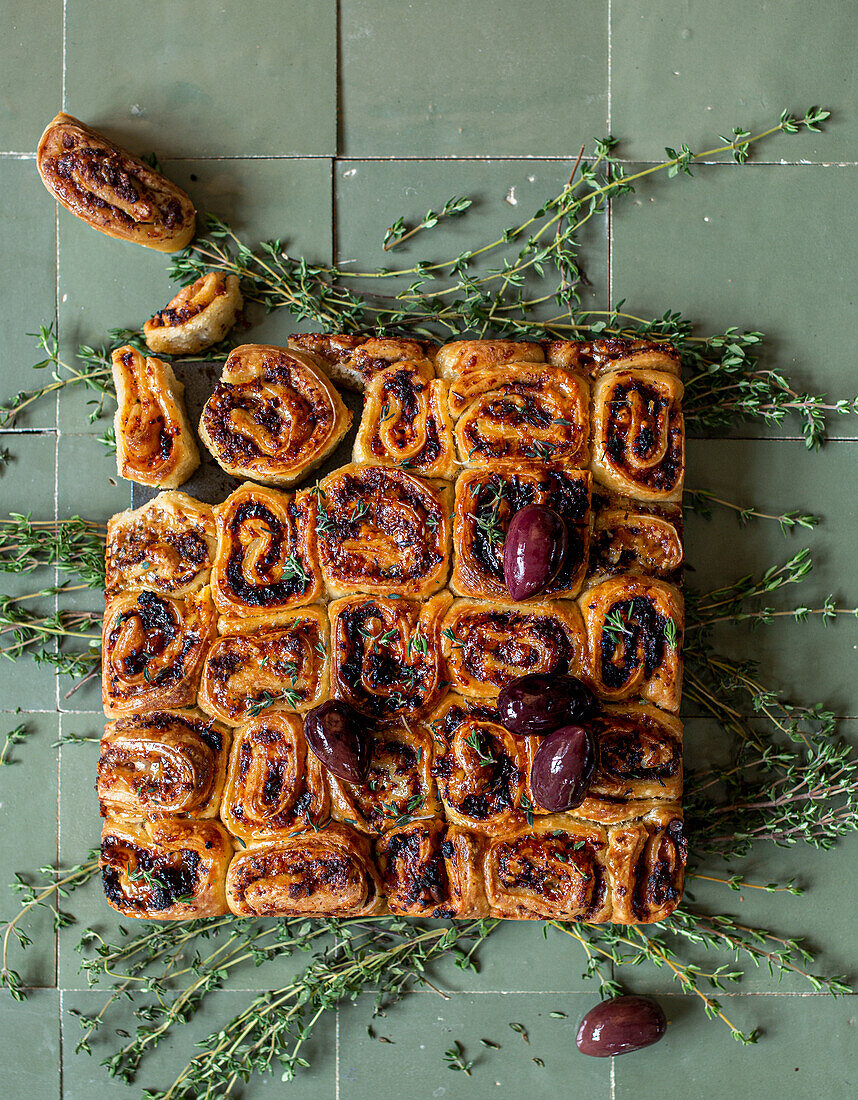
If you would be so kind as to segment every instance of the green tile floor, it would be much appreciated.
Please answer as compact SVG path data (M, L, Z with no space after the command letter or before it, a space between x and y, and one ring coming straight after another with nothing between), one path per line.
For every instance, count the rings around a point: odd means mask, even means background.
M451 223L400 252L403 259L443 253L509 224L561 187L582 142L612 131L631 169L661 156L665 145L707 146L736 124L766 124L783 109L823 102L835 112L825 134L776 139L743 171L721 164L695 169L696 180L652 180L589 227L582 243L593 309L622 300L640 316L680 309L706 329L731 324L769 332L768 356L807 388L853 396L858 108L852 4L823 0L810 19L799 0L773 4L518 0L249 0L222 4L161 0L106 5L90 0L0 0L0 185L4 196L0 293L0 397L32 383L30 331L54 321L65 354L80 341L100 343L111 327L136 326L170 296L167 258L93 233L53 204L37 179L32 154L43 125L63 106L140 152L157 151L168 171L204 209L220 212L250 240L282 235L291 254L382 265L381 235L394 216L417 217L456 193L476 199L466 223ZM760 1046L742 1049L660 970L625 975L629 988L659 994L673 1025L660 1047L613 1063L584 1059L574 1051L574 1026L598 994L582 977L583 957L564 936L509 923L489 943L478 975L442 965L437 978L452 994L415 993L373 1025L378 1039L367 1035L367 998L343 1008L312 1045L313 1070L293 1085L256 1080L243 1095L342 1100L416 1095L481 1100L508 1091L577 1100L672 1096L716 1100L775 1091L784 1098L858 1094L857 999L809 996L806 984L752 971L724 1007L741 1028L762 1027ZM688 546L698 585L708 587L812 545L817 566L801 597L809 603L858 591L853 549L858 535L858 420L845 417L831 422L832 441L818 456L809 456L792 423L689 442L689 484L738 501L819 512L824 526L785 538L774 525L740 528L730 513L688 521ZM56 746L59 735L98 736L102 722L97 685L77 690L24 662L0 665L0 718L8 729L23 720L32 732L0 774L0 882L47 862L76 862L96 839L98 824L93 788L95 744ZM78 970L79 927L117 928L94 884L72 899L78 923L54 937L45 913L32 922L26 977L36 989L21 1006L0 995L0 1089L4 1096L94 1100L140 1094L105 1076L95 1057L76 1056L77 1018L102 1004ZM0 474L1 510L104 518L132 499L97 440L106 421L88 421L90 395L71 393L38 406L0 439L12 457ZM825 972L856 971L858 928L854 915L858 844L851 836L830 853L758 848L745 864L755 881L794 876L809 890L801 899L692 883L697 902L809 939ZM727 630L720 640L738 655L758 658L774 681L843 715L842 734L858 744L858 621L779 625L754 633ZM192 1043L238 1009L245 995L234 988L212 996L201 1016L141 1072L140 1087L164 1084ZM693 765L719 760L719 730L689 707L686 754ZM255 325L249 338L281 343L298 325L281 311ZM241 989L258 989L293 972L300 960L240 975ZM456 1040L476 1062L471 1078L448 1071L441 1055ZM52 575L4 579L3 590L14 594L53 583ZM96 607L97 593L80 592L75 606ZM508 1027L511 1020L526 1025L530 1045Z

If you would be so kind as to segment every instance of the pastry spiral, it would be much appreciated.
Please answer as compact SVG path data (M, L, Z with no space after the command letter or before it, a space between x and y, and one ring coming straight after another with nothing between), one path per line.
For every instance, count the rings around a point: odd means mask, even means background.
M327 655L328 621L324 609L317 606L299 609L261 620L219 620L220 636L212 643L203 665L199 695L199 706L207 713L229 725L238 725L259 714L277 711L303 712L317 705L326 697L329 683L329 664Z
M124 916L152 920L182 920L220 915L228 912L225 900L225 876L233 851L229 836L219 822L172 818L163 821L138 823L106 820L102 828L100 862L104 892L110 906Z
M630 703L623 705L604 705L599 715L589 720L588 726L596 738L598 749L598 763L580 811L584 816L590 816L590 809L598 806L598 800L633 801L658 800L678 801L682 796L683 780L682 756L683 738L683 724L674 716L646 703Z
M216 544L215 525L211 506L198 501L180 491L167 491L160 494L140 508L116 514L108 521L107 532L105 589L109 594L123 590L147 588L161 595L185 596L209 583Z
M185 482L199 465L199 451L182 403L184 385L179 382L170 366L158 359L144 356L130 345L112 351L112 371L118 405L114 420L118 472L120 477L145 485L163 488L176 488Z
M654 807L642 819L608 830L610 839L608 861L612 882L612 922L622 924L649 923L665 919L674 911L682 897L688 846L684 831L681 807L675 805Z
M454 825L448 826L441 820L421 820L390 830L377 841L377 858L382 884L386 894L388 907L392 913L430 918L462 918L487 916L488 910L483 890L478 837Z
M651 506L647 508L620 498L596 509L591 542L590 580L621 573L639 573L668 580L676 578L683 564L682 525L681 507L677 505Z
M587 631L589 656L589 676L598 694L604 699L615 701L638 695L668 711L678 711L681 693L682 672L681 651L684 617L682 597L674 586L661 581L639 576L622 576L609 579L585 591L579 600Z
M670 343L620 337L611 337L588 342L572 341L551 341L544 344L548 364L583 373L594 378L610 370L627 369L661 371L679 377L681 369L680 354Z
M333 696L346 701L361 714L382 721L422 717L439 701L443 693L440 635L442 618L452 602L448 593L440 593L421 604L415 600L357 596L345 597L330 604L332 661L331 686Z
M351 465L338 469L321 482L318 492L318 550L322 574L330 596L336 598L358 591L379 594L392 593L407 597L427 597L445 585L449 570L451 492L448 487L416 477L398 468Z
M434 342L424 340L356 335L297 334L288 338L288 346L313 355L334 381L347 388L362 391L370 380L382 371L397 363L427 360L434 362L438 347Z
M232 617L257 616L276 613L317 601L323 592L317 556L315 530L316 499L308 490L289 495L246 482L214 509L217 532L217 549L212 572L212 594L219 613Z
M307 745L301 718L289 714L267 712L243 725L234 734L220 816L229 831L250 846L263 843L293 832L324 825L329 816L330 802L324 779L324 769Z
M149 349L155 354L182 355L195 354L222 340L235 324L237 315L243 304L238 277L217 270L200 277L189 285L182 288L167 305L144 324L143 331Z
M97 230L112 237L137 243L160 251L173 252L186 247L194 236L195 212L191 199L182 190L154 169L68 114L59 113L47 127L40 138L37 153L37 167L47 189L67 210Z
M648 370L617 370L602 375L596 383L593 395L593 450L591 466L595 479L609 489L643 501L677 501L681 499L684 476L684 425L681 404L684 384L672 374Z
M378 373L367 383L362 414L353 452L355 462L400 466L427 477L453 479L456 469L452 430L447 404L446 383L434 377L432 364L424 360L397 364Z
M487 698L493 697L515 678L534 673L550 673L579 675L586 666L586 635L580 614L572 602L557 601L528 605L512 605L461 599L453 603L442 624L441 637L446 676L453 690L467 696Z
M540 363L546 361L542 347L536 342L501 340L464 340L447 343L437 352L436 367L439 376L451 382L466 379L479 372L508 366L509 364Z
M384 911L384 899L367 839L354 831L330 824L324 829L297 834L237 854L230 866L227 877L227 901L232 912L239 916L323 916L352 917L372 915Z
M305 353L272 346L246 344L232 350L226 362L220 382L203 409L199 429L202 440L220 466L230 474L284 487L294 484L322 462L348 431L353 416L314 359Z
M366 782L360 785L347 782L328 772L327 779L330 789L333 817L363 833L379 835L414 818L434 817L441 814L432 775L433 753L433 738L425 729L403 725L395 728L378 728L365 734L369 751L369 767Z
M503 544L511 518L519 510L528 504L545 504L557 511L566 521L569 542L566 558L557 577L539 598L575 596L581 589L588 562L591 477L588 471L554 470L532 464L500 464L491 469L464 471L455 482L454 565L450 586L456 594L497 601L509 600L503 569Z
M229 746L229 733L218 724L188 711L156 710L108 723L101 739L96 786L101 816L116 818L160 818L168 816L217 817L225 777Z
M184 707L195 702L202 662L215 633L215 612L208 587L182 598L162 596L148 590L120 593L109 598L105 610L102 638L102 688L104 711L108 717L120 717L130 712Z

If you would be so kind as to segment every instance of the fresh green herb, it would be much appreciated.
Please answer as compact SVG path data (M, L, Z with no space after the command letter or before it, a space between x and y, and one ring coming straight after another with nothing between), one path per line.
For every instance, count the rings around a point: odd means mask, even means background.
M406 229L403 217L399 217L385 232L382 248L386 251L390 251L422 230L435 227L444 217L450 218L460 216L466 212L472 204L472 200L465 197L454 197L448 199L441 211L437 212L430 209L422 221L410 229Z
M455 1041L452 1047L445 1051L443 1057L449 1069L464 1072L466 1076L470 1076L474 1063L472 1060L465 1060L464 1049L459 1041Z
M524 1025L518 1022L510 1022L508 1026L515 1032L521 1036L525 1042L529 1044L529 1035L527 1030Z
M10 765L18 762L10 754L10 749L15 745L22 744L30 735L32 731L25 723L21 723L6 734L2 750L0 750L0 767Z

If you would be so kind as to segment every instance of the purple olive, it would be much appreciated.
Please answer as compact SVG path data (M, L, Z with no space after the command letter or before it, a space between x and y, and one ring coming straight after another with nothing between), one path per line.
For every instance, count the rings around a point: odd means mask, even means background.
M657 1002L649 997L627 995L608 999L595 1006L583 1017L576 1036L577 1048L584 1054L595 1057L605 1057L633 1052L658 1042L665 1034L667 1022L663 1011Z
M597 706L593 694L583 682L567 675L543 674L532 674L515 679L501 691L498 700L498 711L501 722L511 732L522 734L547 734L561 726L585 722L596 714Z
M565 812L583 803L597 760L597 744L590 731L580 726L571 725L559 728L542 740L532 762L530 774L530 783L534 798L543 809L553 812Z
M360 718L346 703L338 700L328 700L307 713L304 722L305 737L310 748L322 764L335 776L349 783L360 784L366 780L369 762L368 744L360 732Z
M568 543L568 534L565 522L559 514L546 505L527 505L513 515L504 540L503 563L505 582L511 598L515 601L525 600L544 590L556 577L565 559Z

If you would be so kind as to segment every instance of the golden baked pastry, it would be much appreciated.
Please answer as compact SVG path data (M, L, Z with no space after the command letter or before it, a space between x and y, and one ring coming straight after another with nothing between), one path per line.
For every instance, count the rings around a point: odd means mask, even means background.
M376 851L381 880L390 912L404 915L437 918L484 917L489 913L483 889L479 839L465 830L436 819L414 821L386 832L377 842Z
M515 678L534 673L551 673L579 675L587 668L586 637L583 621L575 604L570 601L553 601L529 604L508 604L461 599L455 601L443 620L440 633L446 674L452 690L471 697L491 698Z
M226 361L220 382L203 409L199 429L202 440L219 465L229 474L287 487L306 477L336 447L351 425L352 415L313 357L299 351L266 345L245 344L233 350Z
M451 382L466 379L472 374L486 370L490 370L513 363L541 363L545 361L544 351L539 343L526 341L498 340L464 340L447 343L437 352L436 367L438 376Z
M360 713L370 718L386 722L422 717L438 702L444 693L440 638L441 622L453 599L445 591L422 603L416 600L373 597L360 595L344 597L330 604L332 665L331 672L331 691L333 696L347 702Z
M438 349L436 344L427 340L357 335L297 334L288 338L288 346L316 357L326 372L337 383L349 389L361 391L374 376L392 365L406 361L434 360Z
M102 689L104 712L109 717L119 717L132 712L180 708L195 703L202 662L215 633L215 610L207 587L182 598L163 596L148 590L119 593L108 598L104 614L102 638Z
M644 505L614 494L594 495L594 517L590 558L589 581L621 573L638 573L670 580L678 577L684 558L682 539L682 512L680 504Z
M229 751L229 733L223 726L191 711L152 710L107 724L100 742L96 787L101 815L110 818L155 819L171 816L214 818L218 813Z
M322 481L318 490L318 550L322 574L330 596L335 598L359 592L417 597L427 597L445 585L449 571L450 523L452 491L442 483L422 479L400 469L352 464L335 471Z
M324 826L329 819L330 803L322 765L307 746L301 718L292 714L267 711L235 730L230 754L228 775L221 808L221 818L227 829L247 845L257 845L297 831Z
M175 488L186 482L200 463L199 451L183 405L184 386L177 378L169 365L156 358L145 357L130 345L112 351L112 371L118 405L114 420L118 472L120 477L145 485L163 488Z
M186 247L195 233L195 211L191 200L181 189L157 171L70 115L61 112L48 124L38 144L37 167L47 189L67 210L102 233L161 251L174 252Z
M260 713L272 711L304 712L319 704L327 695L329 683L328 640L328 620L324 607L310 606L254 620L219 620L220 634L208 651L202 671L199 694L199 705L202 710L229 725L238 725Z
M620 924L651 923L665 919L674 911L682 897L688 850L681 808L676 805L654 806L639 819L609 830L608 864L612 882L612 922Z
M423 476L452 479L457 471L451 421L447 405L446 383L435 378L432 364L427 360L398 363L381 371L370 379L366 387L363 410L353 452L354 461L403 467Z
M588 789L588 796L579 809L584 816L590 816L590 803L599 800L613 800L619 802L656 800L677 801L682 797L683 781L682 757L683 739L683 725L677 717L647 703L634 702L614 705L604 703L599 714L587 723L599 746L597 767Z
M607 371L621 369L661 371L680 377L681 363L679 352L670 343L620 337L610 337L604 339L586 342L576 341L549 341L544 344L547 362L555 366L584 373L589 377L594 378Z
M105 589L110 594L123 590L148 589L162 595L184 596L205 586L209 581L216 544L215 524L211 506L201 502L180 491L165 491L141 507L116 514L109 519L107 529Z
M124 916L152 920L181 920L221 915L228 912L225 901L225 877L233 852L230 836L219 822L170 818L162 821L137 823L107 819L102 828L100 862L104 893L110 906Z
M317 602L323 592L316 548L315 521L316 497L307 490L290 495L245 482L213 510L217 532L217 548L212 571L212 595L219 612L229 617L258 616Z
M143 332L149 349L156 354L179 355L193 355L221 341L235 325L237 315L243 304L238 276L216 271L201 276L191 284L182 288L165 307L144 323Z
M384 898L370 849L369 840L357 832L341 826L330 825L323 829L292 835L238 853L231 863L227 878L227 901L232 912L239 916L322 916L353 917L373 915L385 911Z
M490 468L464 471L456 481L453 545L454 565L450 586L457 595L508 602L509 596L503 573L503 545L511 517L523 507L532 504L547 504L566 520L569 541L566 559L557 578L538 598L574 596L579 592L585 576L588 560L591 480L589 472L577 470L553 470L541 465L504 463Z

